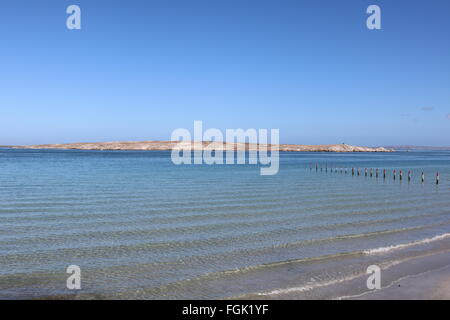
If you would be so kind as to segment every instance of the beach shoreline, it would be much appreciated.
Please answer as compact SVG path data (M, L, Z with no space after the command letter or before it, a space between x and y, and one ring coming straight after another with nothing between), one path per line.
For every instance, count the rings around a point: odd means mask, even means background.
M399 279L388 286L375 291L371 291L357 296L349 297L342 299L359 300L450 300L450 265L438 269L426 271L420 274L412 275Z
M393 267L392 273L401 270L404 275L395 280L391 280L381 288L364 292L359 294L339 297L340 300L450 300L450 259L450 250L448 251L424 256ZM430 265L435 266L428 270L424 270Z
M372 274L360 274L348 279L336 279L331 281L327 284L319 284L313 289L309 288L310 284L305 284L298 286L276 290L272 294L254 295L249 299L264 300L450 300L450 249L435 253L423 254L417 257L408 258L401 261L386 261L378 265L381 267L381 288L371 290L367 288L367 279ZM247 295L245 299L249 298Z

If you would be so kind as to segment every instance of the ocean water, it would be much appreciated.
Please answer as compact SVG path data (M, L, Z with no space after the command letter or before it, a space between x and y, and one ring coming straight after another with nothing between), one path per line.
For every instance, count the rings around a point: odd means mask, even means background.
M450 250L450 152L336 153L280 153L280 172L274 176L260 176L258 165L173 165L170 158L170 152L148 151L0 150L0 299L35 298L190 299L253 298L273 298L288 294L309 298L333 298L333 291L323 292L323 288L355 279L364 274L368 265L375 263L386 266L417 257ZM81 269L81 291L73 291L66 289L66 267L77 264ZM361 176L351 176L351 170L325 171L325 164L330 168L361 168ZM364 176L364 168L380 168L380 177ZM404 171L403 181L391 178L393 169ZM440 172L440 184L436 186L434 176ZM407 170L412 170L412 181L407 181ZM382 168L389 170L385 180L382 176ZM422 170L425 174L425 183L419 181ZM322 170L310 170L317 162Z

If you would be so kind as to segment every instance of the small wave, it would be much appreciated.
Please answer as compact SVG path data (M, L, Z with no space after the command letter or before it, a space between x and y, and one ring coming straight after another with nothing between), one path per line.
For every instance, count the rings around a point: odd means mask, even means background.
M449 237L450 237L450 233L446 233L444 234L435 236L431 238L428 238L408 243L404 244L393 245L385 247L383 247L372 249L364 250L363 253L367 255L371 255L382 254L392 251L407 248L413 246L425 244L445 239Z
M303 286L283 289L276 289L272 291L267 292L257 293L257 295L262 296L280 295L284 294L304 292L308 291L322 287L326 287L332 285L341 283L355 279L359 277L365 273L360 273L362 274L358 274L351 276L345 277L338 279L327 281L326 282L310 283Z

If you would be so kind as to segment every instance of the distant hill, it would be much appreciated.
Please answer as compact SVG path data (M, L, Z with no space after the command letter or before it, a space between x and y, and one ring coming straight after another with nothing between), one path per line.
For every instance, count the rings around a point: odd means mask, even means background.
M12 148L35 149L67 149L90 150L171 150L174 148L190 148L192 151L200 148L208 148L218 150L235 150L238 148L242 148L246 150L257 150L260 145L256 144L242 143L203 142L200 146L190 141L179 142L177 141L134 141L130 142L111 142L89 143L52 144L24 146L11 146ZM278 145L262 145L269 149L276 148L280 151L303 152L390 152L391 150L381 147L377 148L354 146L343 144L317 145L303 145L282 144Z

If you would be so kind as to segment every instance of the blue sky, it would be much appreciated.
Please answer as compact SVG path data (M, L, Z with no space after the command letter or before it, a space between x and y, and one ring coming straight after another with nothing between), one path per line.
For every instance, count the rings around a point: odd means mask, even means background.
M194 120L203 120L204 128L280 128L280 142L308 144L341 143L368 145L413 144L420 145L450 145L450 2L446 0L370 0L310 0L160 0L140 1L88 0L42 0L38 1L2 0L0 8L0 144L23 144L126 140L168 140L176 127L192 129ZM82 30L71 31L66 28L66 7L72 4L80 5L82 12ZM380 5L382 12L382 30L368 30L366 8L371 4Z

